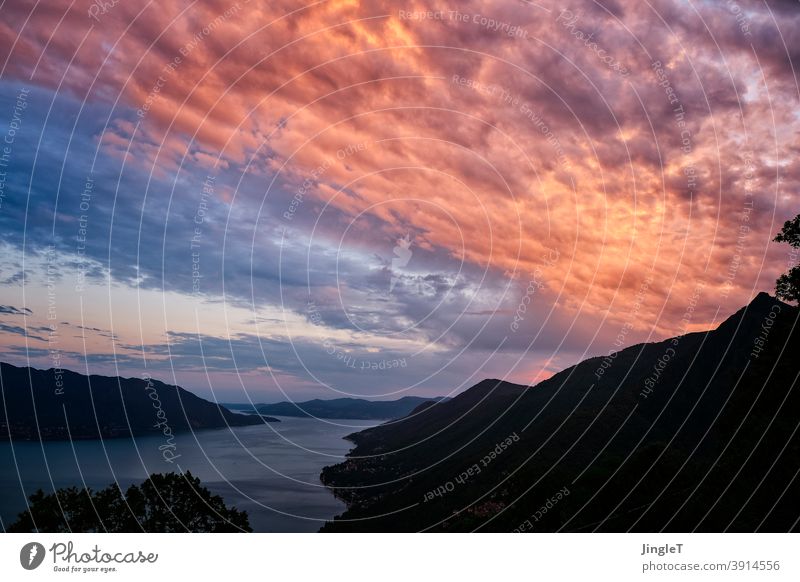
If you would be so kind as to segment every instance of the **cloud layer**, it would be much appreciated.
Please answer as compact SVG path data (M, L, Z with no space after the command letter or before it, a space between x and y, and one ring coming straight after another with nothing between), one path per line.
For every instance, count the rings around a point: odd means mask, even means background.
M114 300L93 327L114 332L93 347L91 356L135 367L148 356L180 370L205 366L213 374L261 371L284 386L382 393L405 389L440 393L491 374L528 382L590 354L607 353L622 328L632 327L626 343L711 327L773 281L795 259L770 238L798 209L798 85L795 66L800 55L800 13L795 2L578 2L571 4L470 1L454 6L413 2L254 3L241 0L160 4L65 2L6 2L0 10L0 45L7 57L0 78L0 113L14 132L0 210L1 236L9 257L2 269L4 301L35 311L30 326L41 326L48 306L24 302L20 277L30 265L43 302L49 267L69 278L64 288L123 287L146 292L138 325L114 326ZM410 361L409 366L352 377L329 369L331 349L366 362ZM7 346L19 349L19 316L3 324ZM202 339L232 354L198 361ZM203 307L197 319L165 308L173 303ZM32 330L31 347L42 349L42 336Z

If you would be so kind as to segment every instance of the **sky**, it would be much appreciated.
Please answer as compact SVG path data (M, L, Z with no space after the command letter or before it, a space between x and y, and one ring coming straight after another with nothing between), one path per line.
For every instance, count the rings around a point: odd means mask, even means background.
M147 374L223 402L263 402L349 396L387 399L408 395L453 395L489 376L530 385L588 357L715 326L761 291L773 291L775 278L799 260L771 238L800 210L800 88L800 4L794 1L603 1L317 2L201 0L189 2L6 0L0 8L0 359L10 363L126 377Z

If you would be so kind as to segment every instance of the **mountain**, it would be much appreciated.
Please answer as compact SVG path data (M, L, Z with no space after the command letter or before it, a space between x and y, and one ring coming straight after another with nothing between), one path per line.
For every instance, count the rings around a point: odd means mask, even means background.
M407 396L393 401L372 401L364 399L349 398L327 399L329 400L316 399L300 403L286 402L257 405L256 410L260 413L280 416L295 417L312 417L334 419L388 420L404 417L422 404L440 401L448 399L442 397L430 398Z
M800 338L798 310L763 293L712 331L687 334L657 343L635 345L609 356L588 359L530 388L497 380L485 380L449 401L417 411L398 421L362 431L347 437L357 445L345 462L324 469L320 478L349 508L321 531L636 531L643 532L796 531L800 526L800 389Z
M223 407L203 399L177 386L168 385L156 380L82 375L71 371L58 369L40 370L0 363L0 439L35 440L110 438L131 435L164 434L188 430L252 425L278 419L260 418L256 415L235 414Z

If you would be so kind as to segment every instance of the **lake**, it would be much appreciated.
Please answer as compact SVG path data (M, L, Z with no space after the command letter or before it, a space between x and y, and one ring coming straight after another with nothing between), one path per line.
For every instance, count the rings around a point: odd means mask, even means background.
M0 518L4 527L16 521L17 514L25 509L27 496L39 488L50 494L55 488L86 485L97 490L117 481L123 488L142 481L151 473L190 470L211 492L223 496L227 505L247 511L252 529L262 532L313 532L346 508L318 480L323 466L339 463L353 446L342 437L379 422L358 420L324 420L281 417L281 423L183 433L175 436L177 459L172 464L165 461L157 447L165 442L163 436L78 441L28 442L0 442Z

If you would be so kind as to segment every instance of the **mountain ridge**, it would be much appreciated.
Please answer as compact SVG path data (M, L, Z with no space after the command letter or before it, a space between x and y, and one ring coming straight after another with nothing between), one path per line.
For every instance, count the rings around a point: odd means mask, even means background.
M331 419L384 420L391 420L406 416L421 405L430 402L434 403L447 400L447 397L433 397L405 396L395 400L385 401L356 398L314 399L302 402L290 402L286 401L272 404L257 404L254 409L259 413L293 417L311 417Z
M0 439L23 440L53 440L111 438L152 434L159 434L233 426L245 426L278 420L260 416L235 414L224 407L206 400L181 387L150 378L127 378L97 375L86 375L62 368L39 369L0 362Z
M797 387L800 364L790 356L799 352L798 309L761 293L712 330L688 333L658 342L632 345L610 356L587 359L531 387L487 379L445 403L408 418L350 435L356 446L345 462L324 468L321 479L349 508L321 531L575 531L594 528L599 531L741 531L798 529L800 485L794 477L800 469L800 445L791 411L800 407ZM750 475L769 475L771 487L783 486L785 495L763 489L753 491ZM554 507L538 512L566 488Z

